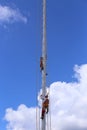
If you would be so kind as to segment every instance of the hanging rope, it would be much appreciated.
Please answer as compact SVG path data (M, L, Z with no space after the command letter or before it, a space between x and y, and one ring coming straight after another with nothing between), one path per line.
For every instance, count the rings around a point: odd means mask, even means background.
M38 105L38 98L37 100L38 93L40 89L39 88L39 80L38 76L39 78L38 73L37 71L37 75L36 88L36 130L40 130L41 125L40 122L40 107Z
M51 103L50 106L50 112L49 110L50 115L49 113L50 119L50 124L49 122L50 130L51 130Z
M40 79L39 71L40 73L38 63L39 62L38 58L39 52L38 54L38 49L37 47L36 49L36 56L35 54L36 58L36 130L40 130L40 109L38 105L38 93L40 89L40 81L39 83ZM38 47L38 45L36 46Z
M46 116L46 127L47 129L45 130L49 130L49 125L48 114Z
M50 92L50 87L48 88L49 98L49 130L51 130L51 105Z
M40 107L39 109L39 120L38 124L39 122L38 126L39 125L39 129L38 130L42 129L40 127L41 127L40 122Z

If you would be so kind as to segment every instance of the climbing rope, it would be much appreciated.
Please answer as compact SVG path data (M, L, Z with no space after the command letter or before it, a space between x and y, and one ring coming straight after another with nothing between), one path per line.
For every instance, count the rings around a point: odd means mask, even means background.
M40 81L39 83L40 79L39 71L38 62L39 62L38 57L39 53L38 55L38 49L36 47L36 130L40 130L40 109L38 105L38 96L37 98L38 94L38 93L40 89Z
M50 92L50 87L48 88L49 98L49 121L48 126L49 124L49 130L51 130L51 105Z

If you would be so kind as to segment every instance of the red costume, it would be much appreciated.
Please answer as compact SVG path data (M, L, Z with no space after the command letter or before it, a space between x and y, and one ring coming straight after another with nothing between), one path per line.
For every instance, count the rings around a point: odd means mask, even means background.
M44 69L43 64L43 57L41 57L40 60L40 67L41 71Z
M48 113L49 109L49 101L48 96L49 95L45 96L45 100L43 101L42 108L42 112L41 119L45 118L44 117L45 112Z

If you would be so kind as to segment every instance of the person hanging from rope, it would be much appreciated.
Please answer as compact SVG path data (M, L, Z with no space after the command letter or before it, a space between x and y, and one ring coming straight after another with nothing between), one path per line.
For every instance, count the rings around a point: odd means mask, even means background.
M42 106L42 110L41 119L45 119L44 118L45 113L48 113L49 109L49 102L48 95L46 95L45 98L41 97L43 101ZM41 94L41 96L42 96L42 95Z
M43 62L43 57L40 57L40 70L42 71L44 69Z

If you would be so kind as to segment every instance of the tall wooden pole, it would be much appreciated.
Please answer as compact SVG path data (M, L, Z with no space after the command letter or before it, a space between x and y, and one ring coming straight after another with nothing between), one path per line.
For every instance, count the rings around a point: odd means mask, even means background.
M45 98L46 92L46 61L47 57L46 50L46 0L43 0L43 33L42 46L42 50L43 64L44 68L42 72L42 94ZM42 130L46 130L46 118L44 115L44 119L42 121ZM43 104L43 101L42 102Z

